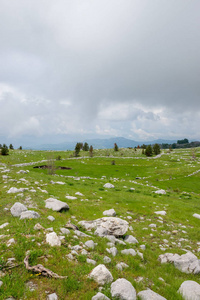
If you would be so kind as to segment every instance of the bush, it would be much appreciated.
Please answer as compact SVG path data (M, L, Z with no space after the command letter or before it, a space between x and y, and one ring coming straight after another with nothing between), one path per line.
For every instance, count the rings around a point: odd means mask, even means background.
M6 144L3 144L2 148L1 149L1 155L8 155L9 153L9 152L8 148Z

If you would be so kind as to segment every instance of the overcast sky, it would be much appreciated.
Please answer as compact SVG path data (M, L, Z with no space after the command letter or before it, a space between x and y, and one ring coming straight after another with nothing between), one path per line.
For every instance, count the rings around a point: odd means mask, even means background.
M150 140L159 138L178 139L183 138L200 139L200 0L47 0L0 0L0 144L4 138L25 140L28 135L36 141L48 139L53 142L80 137L100 137L121 136L137 140Z

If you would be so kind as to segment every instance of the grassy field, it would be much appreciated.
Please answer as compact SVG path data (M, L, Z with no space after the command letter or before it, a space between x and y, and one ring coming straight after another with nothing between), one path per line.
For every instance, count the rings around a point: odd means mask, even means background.
M92 159L87 152L80 151L80 158L74 159L72 151L46 151L14 150L7 156L0 156L0 226L5 223L10 223L0 230L0 279L3 283L0 289L0 299L5 299L12 296L16 299L46 299L47 295L55 292L59 299L91 299L98 291L98 285L87 277L94 267L86 262L87 257L96 261L96 265L103 263L104 256L110 256L111 262L106 265L114 279L123 278L129 280L138 292L149 288L169 300L183 299L177 292L182 282L186 280L194 280L200 284L200 279L199 275L186 274L179 271L171 264L161 264L158 260L158 256L166 252L184 254L186 250L191 250L199 259L200 237L200 220L193 217L194 213L200 214L200 162L200 148L172 150L169 154L166 149L160 157L148 158L141 154L141 150L125 149L115 152L111 149L103 150L95 150ZM92 220L103 217L103 211L112 208L116 210L117 216L128 221L133 230L126 233L135 236L139 243L134 245L123 245L117 244L118 253L114 258L106 251L108 239L91 234L93 241L97 244L94 250L88 250L88 256L79 254L74 261L69 261L67 256L71 251L70 246L81 244L92 238L78 237L74 236L73 230L63 239L61 247L52 247L46 243L46 234L51 227L60 236L60 229L70 220L77 225L80 220ZM40 264L60 275L69 277L66 279L50 279L27 271L23 263L27 251L30 251L30 265ZM10 209L15 202L19 202L40 214L40 219L28 219L22 220L11 215ZM67 203L70 207L69 211L57 212L45 208L45 199L52 197ZM143 253L143 259L138 255L134 256L126 256L121 254L122 249L133 248ZM14 194L7 193L11 187L22 188L29 188L25 192ZM120 271L115 268L118 262L125 262L129 267ZM101 291L111 299L110 285L105 285ZM66 195L75 196L76 191L81 193L85 196L79 196L74 200L66 200ZM52 170L33 168L41 165L53 165ZM115 189L106 189L102 186L108 182L113 183ZM45 230L38 231L34 230L35 223L40 223ZM167 214L161 218L154 211L166 210ZM157 189L163 189L167 191L165 195L154 194ZM14 258L14 266L9 268L8 258ZM14 237L14 243L8 246L7 241ZM30 292L30 282L35 286L35 290ZM52 222L46 218L50 215L56 219ZM29 171L25 174L17 173L21 170ZM156 228L149 228L151 223L156 224ZM140 245L145 245L147 249L141 250ZM68 170L58 169L58 167L68 167ZM51 182L63 181L63 185ZM88 233L81 227L80 230ZM62 160L56 160L60 156Z

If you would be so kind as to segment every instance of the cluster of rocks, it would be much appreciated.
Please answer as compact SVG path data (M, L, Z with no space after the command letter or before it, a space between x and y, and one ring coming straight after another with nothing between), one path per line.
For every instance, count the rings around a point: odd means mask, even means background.
M20 219L32 219L39 218L40 216L37 212L30 210L28 210L28 208L26 206L19 202L16 202L11 208L10 210L12 215L15 217L20 217Z
M158 258L161 263L167 263L167 262L175 264L173 265L182 272L187 273L200 274L200 260L192 253L188 251L186 254L181 255L181 256L177 254L167 253L160 255L159 258Z

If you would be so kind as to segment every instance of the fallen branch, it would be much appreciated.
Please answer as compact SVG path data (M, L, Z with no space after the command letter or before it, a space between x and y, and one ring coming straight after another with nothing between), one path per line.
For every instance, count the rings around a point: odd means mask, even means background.
M39 264L31 267L30 265L29 267L29 261L28 263L29 256L29 255L25 257L24 262L25 266L28 271L33 271L31 272L36 273L40 275L52 278L56 278L63 279L68 277L66 276L59 276L59 275L44 267L43 265Z

